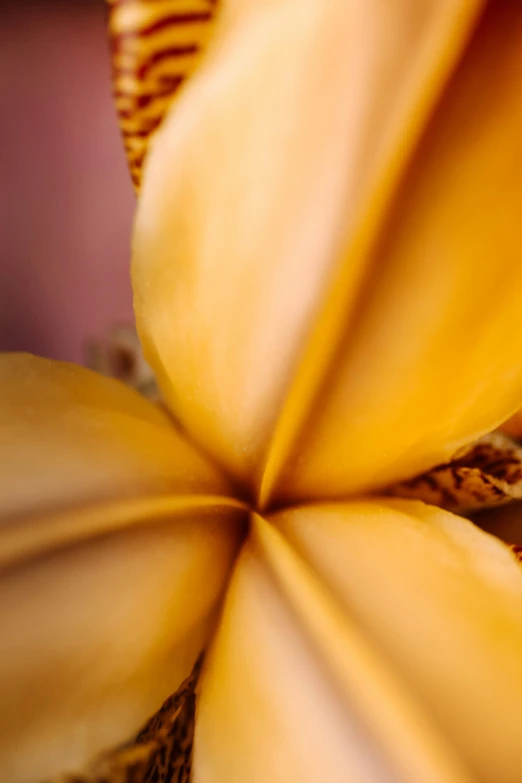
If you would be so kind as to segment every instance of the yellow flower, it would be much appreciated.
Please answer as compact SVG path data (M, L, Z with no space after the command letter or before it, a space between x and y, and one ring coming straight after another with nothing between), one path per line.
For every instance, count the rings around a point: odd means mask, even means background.
M144 169L135 230L133 271L137 322L145 350L179 425L132 391L86 370L25 356L4 356L0 363L2 524L0 528L0 780L27 783L84 765L93 754L127 739L179 684L208 644L197 707L193 776L194 783L315 783L319 781L402 781L406 783L517 783L522 770L522 570L506 546L464 519L418 502L375 497L381 489L447 459L464 443L493 428L516 410L522 398L522 274L520 228L522 201L522 9L517 2L330 0L224 0L209 47L199 67L153 138ZM119 1L131 20L136 3Z

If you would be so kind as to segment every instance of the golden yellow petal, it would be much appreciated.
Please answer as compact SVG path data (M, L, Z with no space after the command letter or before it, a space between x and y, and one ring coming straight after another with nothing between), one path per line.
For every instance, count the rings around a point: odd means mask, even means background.
M356 312L343 335L312 414L294 451L288 474L281 480L280 495L322 498L361 492L407 478L448 459L467 441L494 428L519 407L522 394L522 276L520 224L522 189L518 175L522 164L522 5L501 0L490 3L479 27L426 132L367 261L369 272Z
M131 738L188 674L213 628L216 613L243 530L241 513L228 501L187 498L182 502L166 498L144 500L139 504L104 506L64 514L64 519L41 517L38 526L55 534L40 539L40 548L14 551L0 563L0 780L12 783L35 783L60 773L83 768L95 755ZM0 552L3 548L4 534L11 543L9 528L0 527ZM67 524L72 532L68 539L55 533Z
M435 727L459 754L478 780L490 783L518 783L522 766L522 747L520 740L522 712L522 569L507 547L462 518L415 501L385 500L302 507L276 515L272 521L320 578L324 586L382 656L382 660L423 707Z
M226 481L174 428L169 418L156 407L123 385L77 366L23 355L6 354L0 357L0 520L32 512L127 497L166 493L187 494L224 494L230 489Z
M343 612L306 565L297 557L275 529L257 517L253 538L244 548L229 589L222 620L203 675L197 708L193 767L194 783L246 783L307 783L352 781L418 783L463 783L471 779L394 678L359 631L352 618Z
M379 185L378 200L384 203L464 43L481 4L473 0L412 0L390 3L362 0L288 0L276 3L229 0L224 4L207 56L153 139L146 166L135 231L133 273L136 316L147 358L155 371L167 400L192 435L241 479L253 485L259 478L273 429L313 323L330 287L347 236L354 236L369 194ZM344 268L343 313L352 311L367 261L363 254ZM322 342L317 360L320 370L329 352ZM307 406L292 399L291 416L295 406Z

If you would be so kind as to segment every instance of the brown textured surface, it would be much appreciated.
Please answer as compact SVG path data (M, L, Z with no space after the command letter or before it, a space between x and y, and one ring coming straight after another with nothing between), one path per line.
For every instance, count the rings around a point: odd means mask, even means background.
M196 68L212 32L214 13L218 0L108 0L112 58L114 95L122 134L134 185L139 190L141 170L151 136L160 125L175 95L185 80Z
M195 691L201 667L202 657L196 664L191 674L140 731L133 742L108 752L94 762L90 769L82 773L67 775L45 783L189 783L190 777L195 714Z
M522 449L509 437L499 432L494 432L458 452L452 461L436 467L430 471L395 486L387 493L398 497L419 499L431 504L456 512L465 513L471 511L500 505L522 497Z
M89 368L109 377L115 378L130 386L149 399L155 402L160 401L161 395L154 374L144 358L138 335L134 326L124 325L113 325L108 331L104 338L91 338L86 345L86 363Z

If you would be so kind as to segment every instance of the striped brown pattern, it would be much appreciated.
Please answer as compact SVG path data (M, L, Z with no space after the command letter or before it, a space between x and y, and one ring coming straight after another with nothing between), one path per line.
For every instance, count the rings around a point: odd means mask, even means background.
M503 433L495 432L482 438L459 451L450 462L435 467L429 471L396 485L388 493L397 497L422 500L428 504L438 506L453 512L464 514L503 505L522 498L522 447Z
M191 673L174 694L168 698L159 710L145 725L134 740L127 744L110 750L94 761L86 771L53 779L52 783L190 783L194 729L195 721L196 689L202 664L201 655Z
M142 166L151 136L159 126L180 86L196 68L212 32L217 0L108 0L112 58L114 94L125 148L134 185L139 190Z

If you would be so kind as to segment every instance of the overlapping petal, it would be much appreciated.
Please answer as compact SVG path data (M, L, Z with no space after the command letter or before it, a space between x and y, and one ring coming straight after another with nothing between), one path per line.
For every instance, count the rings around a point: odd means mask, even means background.
M0 391L2 470L0 474L2 513L0 528L0 779L14 783L28 783L83 766L93 755L130 737L187 675L208 638L244 528L245 516L240 503L218 493L228 490L227 482L187 443L159 410L123 386L80 368L27 357L7 356L0 360L2 379Z
M194 783L209 783L222 780L231 783L249 783L328 780L337 783L349 780L380 782L399 781L406 783L461 783L472 780L419 707L357 625L357 619L346 611L281 537L267 522L257 518L252 539L243 551L229 589L223 618L203 676L197 709L194 766Z
M237 510L226 506L209 508L198 502L180 504L148 500L137 512L127 509L124 523L114 524L122 509L94 508L80 514L70 512L62 522L70 528L92 526L92 534L65 546L56 545L18 558L0 568L0 778L11 783L28 783L82 768L95 755L130 738L187 676L213 628L213 617L221 598L243 528ZM101 517L108 528L117 527L112 532L98 533ZM39 525L56 524L56 520L41 519Z
M284 462L332 353L333 345L358 308L369 258L352 252L369 209L374 220L392 193L399 174L467 38L481 3L470 0L387 3L354 0L261 2L224 2L215 35L205 60L156 135L147 158L135 234L133 272L137 321L147 356L158 375L168 401L189 431L235 474L252 485L260 482L273 430L283 409L283 421L267 459ZM308 348L314 323L326 300L333 315L310 360ZM304 352L306 377L288 403L289 425L284 402ZM349 255L334 306L328 294L346 251ZM267 498L282 465L270 465Z
M314 411L293 451L291 465L281 482L281 495L323 498L364 491L408 477L451 457L465 442L494 428L519 407L522 396L522 273L519 221L522 208L522 190L518 173L522 166L522 8L518 3L491 2L470 46L429 125L370 256L371 269L353 321L344 331L340 346L316 400Z
M230 494L230 486L215 468L177 432L171 421L161 410L121 384L80 367L25 355L5 354L0 356L0 492L1 500L0 521L28 513L118 498L168 493L187 494Z
M347 622L356 624L374 650L379 651L381 659L432 722L433 727L461 757L475 779L491 782L517 783L522 763L520 728L522 724L522 569L507 547L466 520L416 501L384 500L300 507L277 514L270 519L302 559L315 573L346 616ZM345 666L349 669L352 661L347 656Z
M522 202L518 178L522 132L522 11L508 0L491 3L474 30L482 5L478 0L260 2L224 1L215 36L203 64L153 140L136 227L134 273L137 320L149 360L159 375L167 401L193 438L254 492L260 505L297 498L330 498L373 489L417 472L450 456L462 443L505 419L522 400L522 281L517 222ZM250 540L241 553L202 682L197 718L194 782L354 780L414 783L517 783L522 765L522 570L507 548L459 517L414 502L390 501L299 507L262 519L254 514ZM23 356L0 358L0 684L0 779L24 783L85 764L93 754L126 739L181 682L216 625L217 612L244 533L245 511L228 480L177 431L168 416L123 386L78 368Z

